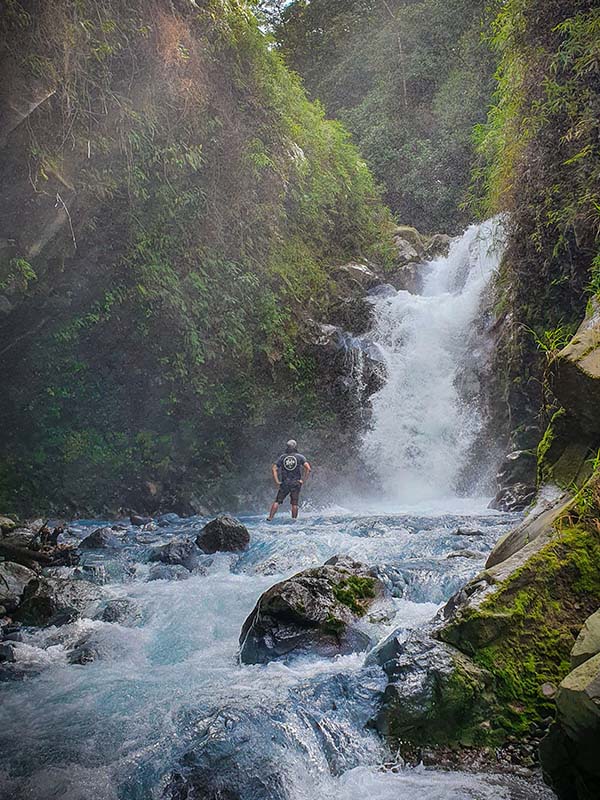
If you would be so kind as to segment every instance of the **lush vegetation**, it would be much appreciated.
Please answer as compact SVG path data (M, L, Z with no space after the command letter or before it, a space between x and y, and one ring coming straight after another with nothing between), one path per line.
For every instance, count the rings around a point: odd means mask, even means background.
M237 473L256 440L269 452L288 424L317 425L332 416L319 395L316 367L303 345L305 320L326 313L333 266L351 258L385 259L385 238L391 224L368 169L339 123L324 120L323 109L307 100L300 82L286 67L259 27L250 5L242 0L209 0L203 3L88 0L50 2L5 0L2 10L4 106L15 111L3 136L5 202L0 224L0 320L5 386L0 403L0 501L7 512L52 503L59 508L126 504L153 507L207 497L228 480L239 493Z
M473 126L484 121L492 92L495 60L486 39L494 9L484 0L309 0L295 0L284 8L276 25L277 40L289 64L302 75L311 96L322 100L328 114L345 122L379 182L385 187L385 198L402 223L411 223L425 231L441 230L456 231L470 221L471 213L464 205L467 199L474 156Z
M590 293L600 290L600 146L598 109L600 102L600 12L594 0L510 0L502 5L494 24L492 41L500 59L495 102L487 124L478 129L481 166L476 175L476 194L482 199L481 214L509 211L509 247L500 279L501 307L506 313L505 335L497 356L497 372L505 374L507 394L516 416L535 415L543 401L541 387L546 353L551 356L572 334L582 318Z

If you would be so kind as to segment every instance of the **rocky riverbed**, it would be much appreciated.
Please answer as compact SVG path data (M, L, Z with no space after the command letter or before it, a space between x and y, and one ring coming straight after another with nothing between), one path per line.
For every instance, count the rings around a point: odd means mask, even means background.
M346 512L307 516L294 526L283 518L270 526L256 516L207 526L207 518L166 516L155 520L79 521L66 525L56 544L77 556L78 564L45 566L20 575L24 587L3 618L0 789L10 797L127 798L230 798L264 800L370 796L489 800L551 797L541 785L533 763L517 748L500 751L486 760L467 742L458 757L455 749L419 747L400 756L376 730L390 680L387 660L380 657L384 641L405 643L430 624L442 604L479 571L494 543L519 517L483 512L464 514L365 516ZM254 653L290 622L292 638L300 634L302 646L277 650L274 658L244 658L244 645L252 629ZM20 620L22 603L30 603L30 584L39 584L32 596L52 595L62 616ZM429 665L416 663L416 679L427 682ZM0 569L20 573L7 560Z

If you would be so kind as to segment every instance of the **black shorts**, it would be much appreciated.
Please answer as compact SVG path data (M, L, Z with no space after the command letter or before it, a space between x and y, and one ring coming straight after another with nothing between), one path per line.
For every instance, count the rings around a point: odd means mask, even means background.
M279 487L275 502L282 503L289 494L291 503L293 505L298 505L300 492L303 485L298 481L289 483L282 483Z

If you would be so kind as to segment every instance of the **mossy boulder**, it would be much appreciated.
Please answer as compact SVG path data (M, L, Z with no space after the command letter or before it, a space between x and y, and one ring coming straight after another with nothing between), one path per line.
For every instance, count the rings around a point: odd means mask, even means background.
M540 752L544 777L557 793L560 800L596 800L600 795L600 761L597 756L600 751L600 653L577 667L561 682L556 698L557 722L541 745Z
M243 663L254 664L305 654L315 654L325 657L365 650L371 645L370 637L356 625L373 604L384 592L383 584L368 567L347 557L335 557L322 566L301 572L273 586L261 595L256 606L244 623L240 636L240 658Z
M598 610L586 620L578 636L574 646L571 652L571 664L574 669L587 660L600 653L600 610Z
M478 666L470 659L456 649L416 631L407 636L401 630L389 637L369 658L382 666L389 678L375 722L377 729L396 744L405 742L415 746L459 744L466 746L489 744L495 738L489 720L493 719L497 710L492 690L493 679L490 673Z
M600 436L600 301L594 297L590 303L588 314L573 338L565 348L561 351L553 362L550 380L552 390L564 408L577 419L581 428L588 438Z
M553 701L542 688L546 684L558 685L570 670L570 654L581 626L600 604L600 537L596 524L598 516L594 502L598 501L598 483L589 483L585 493L551 511L544 524L540 525L536 537L504 561L488 568L450 601L445 610L446 621L437 634L440 638L471 657L475 664L489 671L494 678L495 694L503 709L498 725L508 734L522 734L535 722L553 713Z
M591 476L592 471L591 458L593 442L585 433L576 417L561 408L553 416L537 449L538 481L540 485L553 483L563 488L568 488L581 485Z

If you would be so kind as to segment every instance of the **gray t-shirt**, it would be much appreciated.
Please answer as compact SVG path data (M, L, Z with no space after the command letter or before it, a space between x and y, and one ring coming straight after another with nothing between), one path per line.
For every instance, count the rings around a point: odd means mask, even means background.
M284 453L275 461L278 472L279 478L282 483L289 483L296 482L302 479L302 468L307 460L301 453Z

